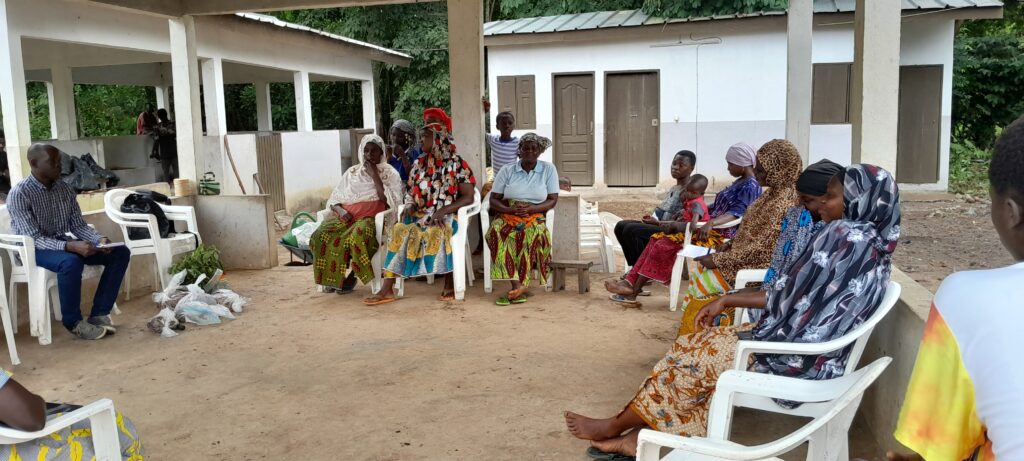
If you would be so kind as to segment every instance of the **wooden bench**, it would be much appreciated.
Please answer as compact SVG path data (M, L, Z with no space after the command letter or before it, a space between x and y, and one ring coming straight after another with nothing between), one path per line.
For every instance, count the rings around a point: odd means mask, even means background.
M594 262L577 260L554 260L550 263L550 267L554 270L554 284L553 291L560 291L565 289L565 269L576 269L578 277L578 285L579 293L585 293L590 291L589 271Z

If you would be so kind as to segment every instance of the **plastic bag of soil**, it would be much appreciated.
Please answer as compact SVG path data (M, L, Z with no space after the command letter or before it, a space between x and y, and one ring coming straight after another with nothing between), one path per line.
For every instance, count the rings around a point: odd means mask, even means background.
M147 327L155 333L159 333L163 337L174 337L178 335L176 330L180 331L185 329L184 323L184 317L178 317L171 309L163 308L159 313L147 322Z

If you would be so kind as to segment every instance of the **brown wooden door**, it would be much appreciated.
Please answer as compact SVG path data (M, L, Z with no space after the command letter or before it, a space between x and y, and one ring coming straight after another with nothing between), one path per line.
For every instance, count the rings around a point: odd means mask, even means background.
M657 73L608 74L606 81L605 128L605 181L608 186L654 186L658 183L659 133L659 82Z
M899 115L897 158L897 181L901 183L921 184L937 182L939 177L942 84L943 68L940 64L935 66L905 66L900 69Z
M594 143L593 123L594 117L594 77L590 75L556 75L554 79L554 140L555 144L554 159L560 176L567 176L574 185L593 185L594 175L593 147Z

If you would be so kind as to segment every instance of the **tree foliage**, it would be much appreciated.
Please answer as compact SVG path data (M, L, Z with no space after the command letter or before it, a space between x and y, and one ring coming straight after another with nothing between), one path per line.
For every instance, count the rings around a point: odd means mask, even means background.
M994 142L999 130L1024 113L1024 6L1019 2L1007 1L1004 6L1004 19L1000 21L985 20L966 22L958 30L955 48L954 69L954 122L953 134L957 141L968 142L982 149L989 149Z

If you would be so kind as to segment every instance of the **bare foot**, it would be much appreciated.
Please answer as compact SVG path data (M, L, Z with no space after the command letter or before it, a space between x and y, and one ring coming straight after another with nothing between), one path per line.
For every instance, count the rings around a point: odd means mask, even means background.
M624 296L633 297L634 295L633 288L625 281L610 280L606 280L604 283L606 290L614 294L619 294Z
M619 453L628 456L635 456L637 451L639 430L634 430L623 436L601 441L592 441L591 445L600 450L606 453Z
M440 300L438 301L454 301L455 299L454 290L449 290L447 289L442 291L442 293L438 299Z
M570 412L564 414L567 426L571 434L577 438L585 440L599 441L606 440L619 435L614 426L615 419L611 418L598 420L590 418Z
M521 296L523 296L526 291L526 286L520 286L519 288L515 288L507 292L507 296L509 300L513 300L517 299Z

